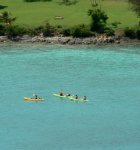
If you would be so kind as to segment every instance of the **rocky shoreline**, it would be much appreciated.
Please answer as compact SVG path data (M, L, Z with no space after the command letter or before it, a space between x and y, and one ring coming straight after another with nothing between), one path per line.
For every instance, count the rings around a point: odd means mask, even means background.
M57 44L61 44L66 45L64 44L72 45L83 44L87 45L91 44L98 45L115 44L119 44L132 43L139 43L140 45L140 40L134 40L124 37L109 36L101 35L94 37L81 38L67 37L59 36L49 37L45 37L41 35L40 36L36 36L32 37L27 35L25 35L21 37L20 36L12 38L9 39L7 36L0 36L0 43L13 42L31 43L35 43L39 42L40 43Z

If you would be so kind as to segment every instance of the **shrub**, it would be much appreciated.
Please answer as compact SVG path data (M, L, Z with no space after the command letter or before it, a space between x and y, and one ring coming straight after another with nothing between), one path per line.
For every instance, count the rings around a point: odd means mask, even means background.
M28 34L32 36L36 35L40 35L42 32L44 36L50 36L54 35L54 32L56 32L55 28L52 26L47 22L46 25L37 27L35 28L28 28Z
M114 21L116 22L112 22L112 24L111 24L113 28L117 28L119 24L120 26L121 22Z
M31 30L30 31L32 35L40 35L38 34L43 33L44 29L44 26L41 26L37 27Z
M69 28L65 28L64 30L63 28L62 34L65 36L70 36L71 34L71 29Z
M5 27L4 26L0 24L0 36L6 35L5 34Z
M84 25L80 25L73 27L71 30L71 35L74 37L88 37L92 36L92 33L88 27Z
M53 26L51 26L49 22L47 22L44 28L43 33L44 36L50 36L54 35L55 29Z
M18 36L22 36L23 34L27 33L27 31L24 27L14 26L9 26L9 27L5 29L5 33L9 38Z
M11 13L10 13L6 11L5 11L1 13L0 18L0 23L1 21L4 25L5 23L5 26L11 26L12 24L16 19L16 17L12 17Z
M136 32L136 36L140 41L140 29L137 29Z
M128 37L132 39L136 38L136 34L135 29L130 28L126 28L124 31L126 37Z
M111 28L106 28L104 32L105 33L107 34L105 35L111 36L115 35L115 31Z
M106 29L106 24L108 17L105 12L98 8L94 7L88 11L88 15L91 16L92 21L91 26L91 31L93 31L99 33L104 33L105 27Z

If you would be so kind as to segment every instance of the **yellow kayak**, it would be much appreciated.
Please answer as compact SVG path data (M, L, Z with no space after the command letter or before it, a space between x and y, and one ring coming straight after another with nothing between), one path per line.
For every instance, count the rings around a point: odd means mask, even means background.
M41 98L36 98L24 97L24 100L31 101L43 101L45 99Z

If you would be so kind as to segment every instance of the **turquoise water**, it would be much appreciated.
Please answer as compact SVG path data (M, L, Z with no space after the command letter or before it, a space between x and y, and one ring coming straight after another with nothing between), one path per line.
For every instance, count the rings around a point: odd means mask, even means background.
M5 150L140 150L140 46L114 47L97 47L59 46L31 45L27 44L23 45L18 44L14 45L0 45L0 92L1 96L0 101L0 149ZM65 99L59 99L51 94L56 93L61 89L66 93L68 92L82 96L86 95L90 101L86 103L75 102ZM24 96L31 97L35 93L46 99L42 102L28 102L23 100Z

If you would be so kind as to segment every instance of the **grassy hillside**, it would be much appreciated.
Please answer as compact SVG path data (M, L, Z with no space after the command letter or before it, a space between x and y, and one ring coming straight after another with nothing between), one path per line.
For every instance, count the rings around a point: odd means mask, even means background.
M0 12L7 11L12 13L12 15L17 17L16 24L21 24L33 26L37 26L45 23L45 21L49 21L50 23L54 25L71 26L78 24L89 24L90 22L90 18L87 14L88 9L91 7L91 1L89 0L78 0L78 4L69 6L61 5L57 3L61 1L59 0L52 0L52 2L44 2L26 3L22 0L0 0L0 5L9 6L5 8L0 10ZM125 0L103 0L105 1L100 0L101 2L101 8L106 11L106 12L109 17L109 23L117 21L121 22L120 28L123 28L127 26L133 26L139 22L139 20L134 12L131 11L128 4ZM56 20L54 16L61 16L65 18L61 20Z

